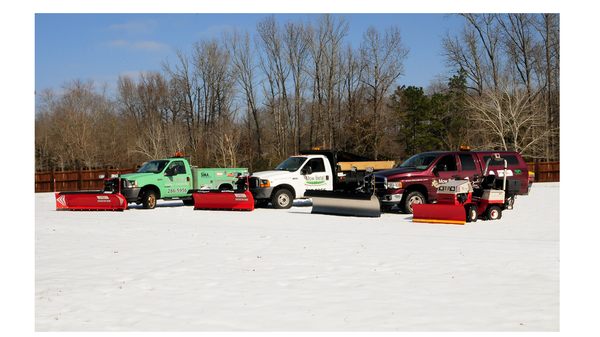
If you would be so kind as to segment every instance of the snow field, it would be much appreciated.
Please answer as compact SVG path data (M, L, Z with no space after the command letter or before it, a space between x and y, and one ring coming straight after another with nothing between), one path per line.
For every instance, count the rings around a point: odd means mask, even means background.
M514 210L504 212L500 221L478 221L464 226L412 223L410 214L383 214L381 218L359 218L310 214L310 204L300 201L290 210L258 209L252 212L196 211L178 201L161 202L155 210L131 209L124 212L56 212L53 193L36 194L35 311L36 331L429 331L559 331L559 183L534 184L531 194L517 198Z

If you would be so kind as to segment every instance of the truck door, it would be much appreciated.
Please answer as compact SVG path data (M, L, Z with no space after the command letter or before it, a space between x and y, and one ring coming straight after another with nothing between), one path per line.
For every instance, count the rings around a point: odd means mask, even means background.
M456 155L454 154L447 154L440 158L436 163L433 169L436 177L438 181L438 183L442 183L447 181L451 179L460 178L457 164Z
M332 173L327 169L323 158L312 158L306 162L304 166L301 170L302 177L304 184L304 190L333 190L333 180Z
M190 176L187 171L185 164L182 160L173 160L169 165L165 171L166 177L165 175L166 180L164 185L165 189L163 197L176 197L185 196L189 188L190 180Z

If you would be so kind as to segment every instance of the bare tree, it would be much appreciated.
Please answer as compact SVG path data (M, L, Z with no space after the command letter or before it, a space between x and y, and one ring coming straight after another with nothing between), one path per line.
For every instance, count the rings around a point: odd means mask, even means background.
M280 29L274 17L271 16L258 23L257 28L259 39L259 43L265 55L261 59L261 66L267 78L269 87L268 91L271 98L269 103L270 109L274 116L276 133L276 145L278 152L284 156L288 154L288 142L290 110L290 103L288 98L287 85L287 81L290 71L288 63L285 60L285 55L282 44L282 39Z
M197 79L190 66L189 58L182 52L178 50L177 55L177 63L173 66L166 63L162 66L166 73L171 79L171 92L173 104L178 106L183 116L183 120L185 124L185 129L187 136L187 143L194 155L199 151L199 133L200 123L199 104L198 100L200 91L198 87Z
M472 96L467 99L468 105L471 110L471 118L482 126L480 132L492 135L488 144L481 144L485 147L497 149L518 151L529 157L535 157L536 153L533 149L545 140L552 130L546 129L544 113L538 107L540 94L535 93L531 96L527 94L527 89L515 89L515 85L501 85L501 90L486 90L482 96Z
M261 130L258 113L258 107L255 89L255 64L253 58L254 51L251 48L249 33L242 34L238 32L234 32L232 36L228 39L229 43L228 47L232 52L232 64L235 70L235 77L239 86L242 90L244 94L247 108L247 113L254 123L254 129L259 159L262 155Z
M384 126L381 121L382 119L382 107L384 107L384 99L388 94L390 87L403 72L403 61L407 55L408 51L401 42L400 30L395 26L387 30L383 35L371 26L364 35L361 47L362 64L364 65L365 75L362 79L362 83L368 88L368 96L371 106L371 111L372 127L371 131L372 139L372 150L375 158L377 158L380 150L381 133Z
M285 26L284 44L286 48L286 53L288 65L292 76L294 97L294 112L290 119L291 128L294 141L294 152L298 154L301 144L301 127L302 123L301 116L301 111L303 99L303 94L305 82L304 77L304 70L306 65L308 53L308 41L303 24L287 23Z
M336 19L332 15L327 14L320 17L317 29L309 28L307 35L313 67L309 71L309 75L312 79L313 95L313 101L317 99L312 108L310 140L311 146L314 142L334 148L336 145L336 126L335 109L341 99L339 95L341 83L340 72L342 43L348 31L348 25L346 20L342 18ZM326 125L322 130L320 125Z
M528 103L528 109L523 110L530 114L537 124L540 109L545 112L546 129L539 135L546 138L535 142L536 146L528 147L530 157L551 159L558 157L558 146L552 146L557 138L559 128L557 115L558 105L558 88L553 84L558 77L558 31L557 16L545 14L486 14L482 15L464 14L465 28L460 38L446 38L444 42L448 64L455 68L465 70L470 83L469 87L475 89L476 93L491 100L491 96L497 96L499 92L513 92L512 97L523 97L536 100ZM524 90L525 94L516 94ZM513 118L508 114L504 118ZM496 93L490 96L490 92ZM489 104L495 104L492 100Z

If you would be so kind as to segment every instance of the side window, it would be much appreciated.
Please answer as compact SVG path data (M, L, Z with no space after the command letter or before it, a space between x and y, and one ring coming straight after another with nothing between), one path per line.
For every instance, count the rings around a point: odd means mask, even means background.
M167 172L169 172L173 175L181 174L185 174L186 172L185 166L183 162L184 161L173 161L169 166L167 170Z
M476 167L475 162L472 155L467 153L460 153L459 156L461 164L462 170L465 171L472 171L476 170Z
M515 155L501 155L502 158L506 159L508 165L511 166L515 166L519 165L519 161ZM490 166L503 166L503 162L501 161L496 161L492 160L490 163ZM491 156L487 155L485 156L484 157L484 164L483 162L484 166L488 159L492 158Z
M506 155L505 158L507 161L508 165L519 165L519 162L516 156L514 155Z
M325 172L325 168L324 164L323 159L319 158L312 158L306 165L306 167L311 167L313 173L318 172Z
M457 168L456 161L453 153L452 155L446 155L439 160L436 164L436 167L439 172L450 171L457 171Z

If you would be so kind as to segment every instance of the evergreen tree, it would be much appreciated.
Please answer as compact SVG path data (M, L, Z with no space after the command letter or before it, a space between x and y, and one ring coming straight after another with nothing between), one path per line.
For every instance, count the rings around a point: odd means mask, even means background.
M469 128L466 103L467 93L467 79L465 69L460 69L457 74L451 77L448 82L448 90L445 95L446 106L443 114L441 118L445 131L443 138L444 142L448 149L456 150L462 145L466 145L469 140Z
M442 148L442 142L440 136L444 130L441 121L435 113L444 102L443 97L436 97L434 101L426 95L421 87L409 86L403 86L397 88L391 98L392 103L391 106L398 118L399 123L397 129L399 142L404 144L403 156L407 156L421 152L435 150Z

